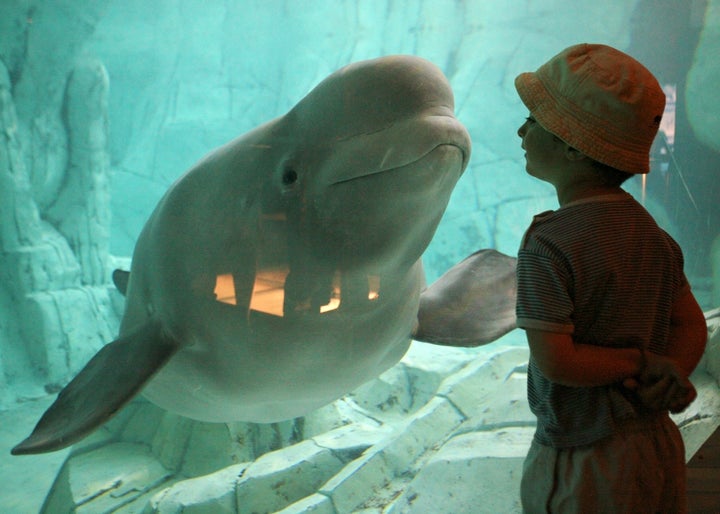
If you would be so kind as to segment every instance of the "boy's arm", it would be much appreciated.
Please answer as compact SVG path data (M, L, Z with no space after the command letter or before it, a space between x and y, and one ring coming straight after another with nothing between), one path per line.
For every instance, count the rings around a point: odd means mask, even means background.
M688 378L702 358L707 340L707 326L704 315L693 295L689 291L675 302L672 315L667 356L648 354L647 365L639 376L625 380L624 385L629 389L634 390L645 406L657 410L670 409L673 413L681 412L690 405L698 394Z
M551 381L563 385L574 387L595 387L620 382L641 373L645 361L640 350L635 348L613 348L575 343L570 334L557 333L534 329L526 329L527 337L532 355L537 365L545 376Z
M693 294L689 291L677 299L673 307L669 339L669 348L667 356L676 362L679 367L689 376L698 364L704 352L707 339L707 325L704 315Z
M525 329L531 352L539 368L549 380L564 385L578 387L589 387L611 384L641 375L645 366L644 357L638 349L630 348L612 348L574 343L571 335L544 331L535 329ZM679 370L686 377L694 370L703 354L707 337L707 329L704 316L693 295L689 292L677 300L673 308L669 339L670 343L667 357ZM651 355L650 362L655 363L656 359Z

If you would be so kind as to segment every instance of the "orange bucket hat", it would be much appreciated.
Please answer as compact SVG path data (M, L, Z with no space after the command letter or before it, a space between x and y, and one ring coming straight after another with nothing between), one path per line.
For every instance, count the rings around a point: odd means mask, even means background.
M656 78L640 63L628 55L609 46L596 44L580 44L565 49L534 72L521 73L515 80L515 86L521 99L533 116L543 127L592 159L617 169L634 174L643 174L650 172L649 159L650 148L659 128L665 104L665 95Z

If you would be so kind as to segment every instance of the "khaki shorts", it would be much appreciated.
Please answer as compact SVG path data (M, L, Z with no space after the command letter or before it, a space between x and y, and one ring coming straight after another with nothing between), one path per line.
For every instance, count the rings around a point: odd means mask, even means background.
M617 514L667 513L682 514L687 512L686 497L686 471L684 446L679 430L667 415L654 420L630 424L620 433L602 440L591 446L557 449L533 442L525 461L521 486L521 499L524 512L528 514L540 513Z

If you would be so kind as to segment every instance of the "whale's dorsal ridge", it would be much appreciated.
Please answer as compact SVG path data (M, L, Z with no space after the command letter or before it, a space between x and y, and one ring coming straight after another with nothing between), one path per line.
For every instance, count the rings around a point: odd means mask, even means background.
M41 453L62 449L78 441L107 421L124 405L129 402L160 368L165 364L178 348L174 341L164 335L160 323L151 321L135 331L105 346L94 356L77 376L64 388L55 401L42 417L29 437L13 448L11 454L16 455Z

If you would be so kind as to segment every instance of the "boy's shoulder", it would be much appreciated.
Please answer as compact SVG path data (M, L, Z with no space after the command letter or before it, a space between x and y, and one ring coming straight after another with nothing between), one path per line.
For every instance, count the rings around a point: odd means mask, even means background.
M542 223L546 223L550 225L581 225L586 227L594 225L604 226L616 223L627 224L634 221L655 223L653 219L646 209L629 194L620 194L597 196L587 198L570 203L557 210L546 213L538 220Z
M629 194L612 195L593 197L568 204L555 211L548 211L535 216L525 235L521 248L530 249L537 246L554 248L559 251L572 247L576 249L580 246L593 246L604 240L615 241L611 244L618 244L631 234L649 239L666 238L667 234L659 227L651 215ZM632 241L626 241L627 245Z

